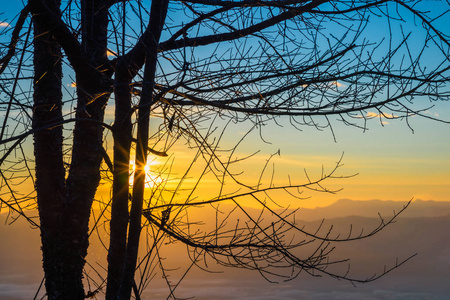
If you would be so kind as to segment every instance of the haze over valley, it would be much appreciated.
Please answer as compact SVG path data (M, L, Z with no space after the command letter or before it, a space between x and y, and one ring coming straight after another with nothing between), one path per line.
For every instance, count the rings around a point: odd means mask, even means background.
M375 236L362 241L333 244L337 247L333 255L337 259L351 258L350 274L360 278L369 277L383 271L384 265L390 266L417 253L417 255L405 264L375 282L353 286L351 283L330 278L314 278L305 273L292 281L270 284L257 273L236 269L224 269L218 266L212 266L212 270L219 273L209 273L193 268L176 290L177 297L195 297L194 299L299 299L319 300L324 299L447 299L450 289L448 282L450 275L450 244L447 231L450 226L450 202L441 202L416 200L400 215L396 222ZM0 299L33 299L42 279L41 258L39 232L33 229L23 220L19 220L7 226L6 214L2 213L0 231L0 258ZM375 200L369 201L340 200L330 206L312 209L300 209L297 213L297 223L307 228L318 228L324 218L322 227L325 231L333 224L333 232L349 233L350 224L353 232L369 231L377 226L381 220L377 212L386 219L401 209L407 202L383 201ZM144 294L142 299L166 299L169 291L161 277L155 277ZM185 253L185 246L166 252L166 260L177 265L187 258L179 253ZM102 247L98 244L92 244L89 253L93 253ZM348 264L344 263L338 267L345 273ZM168 280L178 280L175 276ZM97 299L102 299L102 295L98 295Z

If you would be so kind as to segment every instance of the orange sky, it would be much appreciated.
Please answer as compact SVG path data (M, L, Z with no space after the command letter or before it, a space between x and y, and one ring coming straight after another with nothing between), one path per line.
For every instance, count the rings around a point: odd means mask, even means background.
M231 166L230 170L235 173L241 173L237 178L242 182L253 186L257 184L262 170L270 155L280 150L280 155L275 155L270 162L262 179L262 184L268 186L273 173L273 182L277 185L287 184L290 180L294 183L306 183L305 169L312 180L319 178L323 166L325 173L329 173L344 152L342 166L337 174L342 175L359 174L351 178L330 180L324 185L331 189L344 189L338 193L333 195L306 191L302 194L307 200L298 200L280 195L276 198L283 205L309 208L328 205L339 199L368 200L374 199L404 201L415 199L443 201L449 201L450 189L450 125L415 117L410 120L414 133L410 130L405 122L400 120L388 120L388 124L380 125L380 120L374 119L369 122L369 129L365 133L360 129L342 126L337 123L334 127L336 143L329 131L320 131L306 127L300 132L289 126L277 127L272 124L262 127L263 137L267 143L263 142L258 131L253 131L236 150L233 157L240 159L260 150L255 156ZM151 171L166 164L165 171L170 171L172 180L167 186L173 189L191 162L195 151L189 150L184 142L180 142L168 151L169 157L165 158L149 156ZM198 201L212 198L218 195L219 187L216 179L208 173L202 180L200 187L192 197ZM203 160L199 158L180 188L187 190L177 193L175 201L185 200L200 174L204 165ZM228 149L240 139L248 128L249 124L238 124L229 127L224 136L219 150ZM97 195L97 200L109 201L109 185L100 185ZM239 191L237 185L227 179L223 193ZM22 192L33 189L31 181L20 184ZM443 116L450 115L448 107L441 106L438 113ZM32 137L25 145L32 156ZM218 151L224 160L227 153ZM108 142L110 156L112 143ZM155 179L156 174L151 174L151 178ZM245 201L244 204L253 205Z
M272 124L262 127L263 142L258 131L252 132L236 150L232 158L243 158L259 150L255 156L230 166L230 172L241 173L237 178L248 185L256 185L266 161L272 154L280 150L280 154L273 157L262 179L262 184L268 185L274 173L273 182L277 185L287 184L290 180L294 183L306 183L308 179L305 175L305 169L312 181L320 176L323 167L325 173L329 173L344 152L342 165L337 175L358 175L352 178L328 180L325 184L330 189L344 189L338 193L333 195L307 191L301 196L310 197L308 200L280 199L280 204L306 207L325 206L339 199L368 200L373 199L406 201L412 198L426 200L448 201L450 192L450 125L428 120L418 117L412 117L409 121L413 131L408 126L404 120L390 120L375 118L369 121L368 128L365 132L361 129L342 126L337 121L333 127L336 138L336 143L329 130L321 131L306 127L300 132L290 126L278 127ZM188 150L185 143L178 143L168 151L169 158L149 158L152 162L151 170L166 163L166 171L172 162L171 169L172 178L180 177L187 168L196 151ZM238 124L229 127L224 136L219 150L231 148L242 137L250 124ZM217 196L219 190L216 178L206 174L196 194L198 201ZM200 175L204 164L199 158L181 188L190 189ZM225 192L238 191L237 185L228 180L224 188ZM441 106L431 113L445 116L449 108ZM107 186L99 189L99 196L108 198ZM173 188L178 181L174 180L167 185ZM176 197L187 197L188 192L183 192ZM218 152L226 162L226 153Z

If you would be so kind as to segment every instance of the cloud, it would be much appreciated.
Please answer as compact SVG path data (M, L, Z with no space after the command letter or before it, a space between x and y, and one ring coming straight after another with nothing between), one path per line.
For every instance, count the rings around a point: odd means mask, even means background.
M381 112L381 113L374 112L368 111L365 116L359 115L358 118L364 118L371 119L375 118L386 119L397 119L398 117L392 114L388 113ZM382 119L381 123L386 125L390 123Z
M68 83L67 86L70 87L74 87L72 88L76 87L76 82L70 82L72 83Z
M119 55L117 53L109 49L107 51L107 56L110 57L112 56L116 57Z
M19 300L31 299L30 297L34 296L35 295L37 290L38 290L38 285L36 284L26 284L6 283L1 283L0 286L0 298L2 299ZM41 288L40 296L44 293L42 289ZM39 297L38 297L39 300L41 298Z
M366 117L371 118L377 118L375 117L382 118L393 119L398 118L392 114L386 113L380 112L382 113L368 112L366 115Z
M10 27L10 24L8 22L0 21L0 27Z
M336 90L338 88L346 88L347 86L347 85L341 82L337 81L330 81L322 84L321 82L319 85L319 87L327 89L332 88L330 89ZM301 87L306 87L309 85L304 85Z
M333 81L332 84L335 85L337 86L335 87L346 87L348 86L342 83L337 81Z
M220 280L213 278L206 280L200 280L186 279L177 290L178 296L189 298L195 296L195 299L202 300L210 299L225 300L289 300L293 299L312 300L336 300L340 299L355 300L377 300L381 299L392 300L423 299L446 299L444 292L432 291L417 291L414 287L398 288L394 289L390 288L384 288L383 284L373 284L369 287L358 286L353 287L341 282L340 286L328 280L329 285L305 278L300 281L294 282L290 284L271 284L266 282L261 278L239 278L239 280ZM145 290L143 295L145 299L169 293L163 286L155 286L151 289Z
M439 113L435 112L433 112L428 110L424 112L424 114L431 115L435 117L439 117L440 116Z
M367 118L373 118L378 117L378 114L374 112L368 112L366 115Z

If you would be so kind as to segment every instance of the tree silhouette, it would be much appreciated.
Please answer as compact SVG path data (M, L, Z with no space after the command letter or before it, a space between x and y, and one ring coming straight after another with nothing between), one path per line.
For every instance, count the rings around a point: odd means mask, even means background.
M302 270L315 276L326 275L359 283L374 280L402 263L397 263L375 277L359 279L331 267L347 260L332 260L334 243L370 237L392 223L398 214L380 221L379 227L360 234L349 232L341 236L331 230L306 230L296 221L295 211L275 209L279 197L302 198L302 190L335 193L324 185L328 179L345 177L337 173L341 161L317 178L308 178L306 183L288 182L284 185L276 184L271 176L265 181L269 157L257 182L248 182L240 177L238 147L247 135L227 150L218 145L230 124L250 124L250 131L262 131L263 125L287 122L294 127L310 126L333 131L332 121L365 129L370 109L377 111L377 117L407 120L414 115L432 118L424 112L436 101L448 100L449 37L440 27L449 11L448 4L439 2L436 9L426 12L427 7L418 1L357 1L291 0L269 1L252 0L234 1L218 0L152 1L84 0L78 1L28 0L11 25L3 27L0 69L1 107L5 114L0 135L1 151L2 203L40 228L47 299L83 299L104 291L107 299L129 299L133 291L137 299L151 276L151 264L161 264L159 249L166 241L184 243L194 264L201 266L208 258L226 266L256 270L268 280L295 278ZM93 213L94 197L100 183L111 182L111 198L101 205L109 234L107 275L95 291L84 291L83 278L90 235L102 222ZM170 161L155 171L152 185L146 187L146 168L150 156L168 157L173 146L183 144L193 157L185 172L176 174ZM209 206L216 214L213 227L203 228L189 217L189 210ZM217 191L213 197L194 194L207 176L215 179ZM147 256L139 264L138 249L143 227L151 240ZM36 203L39 214L39 223L28 217L27 208L34 208ZM36 188L25 194L16 186L26 181ZM33 136L34 161L30 159L25 146ZM115 108L113 120L105 119L107 107ZM249 202L259 205L260 211L256 214L245 205ZM141 268L141 283L135 283L135 269ZM225 214L218 205L232 204ZM77 88L74 93L67 87L66 79ZM176 286L168 282L172 298ZM194 169L194 184L187 184ZM135 167L130 185L131 161ZM112 141L112 159L108 152Z

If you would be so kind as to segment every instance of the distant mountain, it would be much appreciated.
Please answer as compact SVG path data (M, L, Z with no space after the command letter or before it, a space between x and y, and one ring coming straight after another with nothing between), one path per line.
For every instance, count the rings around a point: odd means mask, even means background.
M338 218L352 216L373 217L378 218L378 212L384 217L391 216L395 210L395 212L399 212L408 202L395 201L373 200L367 200L361 201L345 199L342 199L326 207L318 207L314 209L301 208L296 214L299 219L307 221ZM446 202L442 201L432 201L414 200L401 215L402 218L431 217L437 217L450 215L450 201Z

